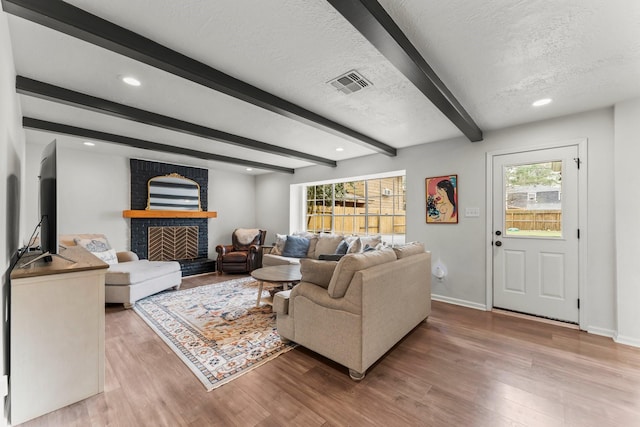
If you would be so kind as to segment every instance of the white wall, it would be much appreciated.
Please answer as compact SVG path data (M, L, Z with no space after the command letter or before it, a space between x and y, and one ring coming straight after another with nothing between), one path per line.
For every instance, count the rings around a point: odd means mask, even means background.
M599 334L613 335L615 328L615 310L614 217L605 207L613 206L614 200L608 179L613 173L613 109L603 109L595 111L485 133L484 142L472 143L460 138L402 149L395 158L380 155L340 162L336 168L318 166L297 170L294 175L270 174L257 177L256 182L258 221L273 233L289 233L288 201L290 184L370 174L403 169L407 170L407 241L416 240L424 241L434 260L441 259L448 269L448 276L443 283L433 283L433 293L445 299L479 308L486 307L485 255L487 248L485 189L485 159L488 152L510 148L527 147L588 137L589 207L589 223L584 231L588 233L588 295L582 296L588 304L586 314L588 329ZM460 215L458 225L425 224L425 177L458 174ZM463 213L466 207L480 207L480 218L465 218Z
M23 238L24 230L24 222L21 218L21 208L24 204L23 164L25 144L24 134L21 123L21 112L18 99L15 90L15 70L6 13L0 13L0 201L1 210L0 215L0 283L1 291L0 314L0 375L7 375L8 346L7 341L9 334L7 321L9 288L9 269ZM8 399L0 396L0 425L7 425L6 410Z
M639 216L640 208L640 175L636 169L640 155L640 98L615 105L615 166L614 170L616 203L615 204L616 231L617 277L617 330L616 341L623 343L640 346L640 224Z
M231 234L235 228L261 228L262 224L256 223L256 193L254 176L213 170L209 171L209 211L217 211L217 218L209 220L209 258L216 258L215 246L221 244L231 244Z
M103 233L108 237L112 246L118 250L130 249L130 220L122 217L122 211L130 209L130 178L129 157L93 152L89 149L74 149L59 143L58 148L58 234ZM253 176L210 170L209 177L208 211L218 211L218 218L209 219L209 258L216 258L215 245L231 243L231 232L238 227L251 227L258 226L255 222L255 181ZM28 143L26 151L27 199L26 208L29 227L35 226L38 221L38 175L40 159L44 144Z
M72 149L58 143L57 156L58 234L101 233L106 235L114 248L121 250L129 248L129 220L122 218L122 211L129 209L130 185L129 163L127 158L105 154L95 154L88 150ZM37 224L39 218L38 209L38 176L40 159L44 145L28 143L26 175L27 189L27 210L29 223Z

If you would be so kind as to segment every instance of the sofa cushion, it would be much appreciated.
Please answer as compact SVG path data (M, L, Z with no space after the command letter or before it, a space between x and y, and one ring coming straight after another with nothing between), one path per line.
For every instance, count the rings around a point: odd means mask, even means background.
M99 252L91 252L92 254L104 262L105 262L110 265L118 264L119 260L116 252L114 249L110 249L105 251Z
M307 254L309 247L310 242L308 238L304 237L291 235L287 237L282 255L286 257L305 258Z
M157 261L140 260L112 265L110 266L106 273L105 282L108 285L133 285L151 279L157 278L180 270L180 263L173 261Z
M382 243L382 239L381 235L373 235L369 236L360 236L361 244L362 245L360 250L363 251L367 245L368 246L374 248L381 243Z
M397 259L395 252L390 249L384 249L382 250L356 254L347 254L338 262L328 288L329 295L333 298L340 298L344 296L355 273L358 271L380 264L391 262Z
M316 258L316 249L318 241L318 235L313 234L309 239L310 243L309 245L309 249L307 253L307 258Z
M322 254L334 254L338 246L343 240L343 236L334 234L318 234L318 241L315 250L315 254L314 258L316 259Z
M363 245L362 244L360 237L357 237L351 241L347 250L347 253L358 253L362 252Z
M90 252L103 252L112 249L106 238L95 237L97 238L87 238L89 239L81 238L74 238L74 243L77 245L82 247L86 249Z
M412 242L404 245L393 247L394 252L395 252L398 259L401 259L413 255L425 252L424 244L419 242Z
M228 252L224 255L223 264L226 263L242 263L247 261L247 259L248 253L244 251L231 251L233 252Z
M286 241L287 237L287 235L281 234L276 234L276 241L270 253L270 254L277 255L282 255Z
M111 265L118 263L118 258L115 250L111 248L110 244L105 237L80 238L78 237L73 239L73 240L76 245L84 248L101 260Z
M279 255L268 254L264 254L262 262L263 267L273 266L278 265L293 265L300 264L301 258L286 257Z
M318 239L318 235L307 231L300 231L298 232L294 232L293 235L298 236L304 237L308 239L309 239L309 249L308 249L306 257L311 258L316 258L315 255L315 250Z
M349 245L347 241L346 240L342 240L336 249L335 254L342 255L346 254L349 247Z
M300 259L301 281L308 282L318 285L327 289L331 280L335 269L338 263L337 261L324 261L304 258L306 259Z

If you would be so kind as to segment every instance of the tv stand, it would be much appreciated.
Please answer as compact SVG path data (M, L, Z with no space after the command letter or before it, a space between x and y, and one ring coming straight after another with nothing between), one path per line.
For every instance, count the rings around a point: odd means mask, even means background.
M10 386L11 424L16 425L104 391L104 325L105 275L108 265L79 246L65 250L66 255L78 261L68 262L69 258L45 253L38 258L52 256L52 263L31 263L26 267L14 268L11 273L10 354Z

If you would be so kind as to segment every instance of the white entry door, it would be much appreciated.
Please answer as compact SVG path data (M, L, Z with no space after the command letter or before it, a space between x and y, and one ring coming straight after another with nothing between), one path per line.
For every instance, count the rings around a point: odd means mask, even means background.
M578 167L578 145L493 156L493 307L500 308L575 323L579 322L579 290Z

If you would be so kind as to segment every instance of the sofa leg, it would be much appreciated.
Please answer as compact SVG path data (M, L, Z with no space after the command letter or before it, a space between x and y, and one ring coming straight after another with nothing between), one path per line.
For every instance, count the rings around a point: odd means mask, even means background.
M357 381L361 381L365 376L365 372L361 373L358 372L352 369L349 369L349 375L352 380Z
M124 308L127 309L131 309L134 305L136 303L123 303Z

